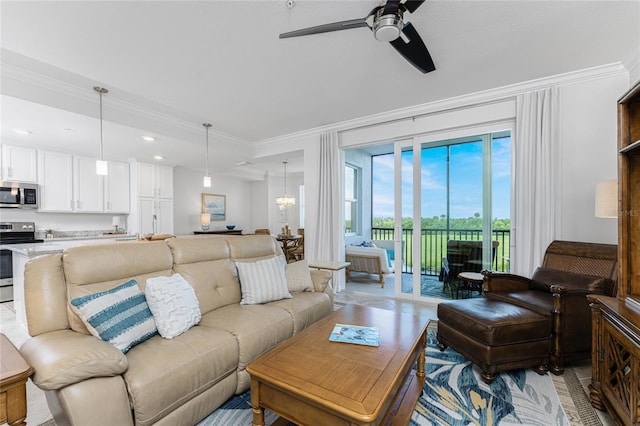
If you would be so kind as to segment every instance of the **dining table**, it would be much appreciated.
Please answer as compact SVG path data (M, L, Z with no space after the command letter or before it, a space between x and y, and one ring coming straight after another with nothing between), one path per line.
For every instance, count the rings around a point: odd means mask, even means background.
M278 234L275 239L282 244L282 248L287 262L295 261L295 256L293 255L293 251L298 245L300 241L304 237L301 235L294 235Z

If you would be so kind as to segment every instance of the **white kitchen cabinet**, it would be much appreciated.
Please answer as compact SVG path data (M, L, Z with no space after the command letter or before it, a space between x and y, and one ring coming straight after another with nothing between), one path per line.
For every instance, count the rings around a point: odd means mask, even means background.
M107 177L96 175L95 158L73 156L69 154L45 151L38 151L38 170L40 189L40 204L39 211L44 212L114 213L123 214L129 213L129 192L130 188L129 173L129 164L109 161Z
M38 173L40 190L39 193L39 211L44 212L72 212L74 209L73 180L73 157L68 154L44 151L38 151Z
M138 197L139 228L138 232L142 235L153 234L173 234L173 200L169 199L163 199L144 197Z
M2 145L2 154L1 158L2 170L2 176L3 180L36 183L37 181L37 151L34 149L8 145Z
M96 174L96 160L92 158L74 156L74 191L75 211L87 213L100 213L104 211L104 187L103 176Z
M105 212L125 214L129 213L130 209L129 205L130 199L129 193L130 185L129 164L125 163L108 161L108 174L105 178Z
M173 169L172 167L149 164L137 162L138 174L138 197L164 198L173 199Z
M154 234L173 234L174 230L173 179L173 171L172 167L132 161L131 165L132 175L137 182L132 182L132 210L130 216L130 232L137 233L141 235Z
M174 206L173 199L157 199L156 203L157 215L157 234L174 234Z

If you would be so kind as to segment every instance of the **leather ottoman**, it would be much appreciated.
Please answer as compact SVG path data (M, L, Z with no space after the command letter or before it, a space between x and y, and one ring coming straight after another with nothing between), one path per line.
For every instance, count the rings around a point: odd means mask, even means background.
M528 309L500 301L479 298L441 302L438 306L438 345L441 351L449 346L481 368L482 379L487 383L494 382L496 373L518 368L534 367L538 374L547 374L549 361L551 330L551 321L550 316L541 315Z

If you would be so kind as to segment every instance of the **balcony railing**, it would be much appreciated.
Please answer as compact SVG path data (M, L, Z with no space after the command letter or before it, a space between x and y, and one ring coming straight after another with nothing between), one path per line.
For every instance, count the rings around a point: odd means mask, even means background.
M478 241L482 240L482 230L452 229L421 229L421 264L420 271L421 275L439 275L442 267L442 259L446 256L448 240L467 240ZM510 230L493 230L492 239L499 242L491 270L502 272L509 272L510 248ZM402 273L412 273L414 269L412 263L413 229L402 229L402 239L404 246ZM388 228L372 228L372 240L394 240L394 229Z

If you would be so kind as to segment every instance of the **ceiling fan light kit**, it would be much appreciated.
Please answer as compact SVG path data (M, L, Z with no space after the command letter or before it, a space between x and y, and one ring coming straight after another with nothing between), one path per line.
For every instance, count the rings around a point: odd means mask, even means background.
M354 19L325 24L279 34L280 39L366 27L372 31L375 39L384 42L389 42L396 51L421 72L428 73L436 69L429 52L415 28L410 22L404 22L404 12L414 13L426 0L407 0L403 2L399 0L387 0L385 4L375 8L364 18Z
M384 14L386 9L382 8L376 12L376 19L374 19L372 30L373 30L374 36L378 41L386 42L390 42L398 38L402 32L403 22L403 14L401 8L394 12L396 13Z

